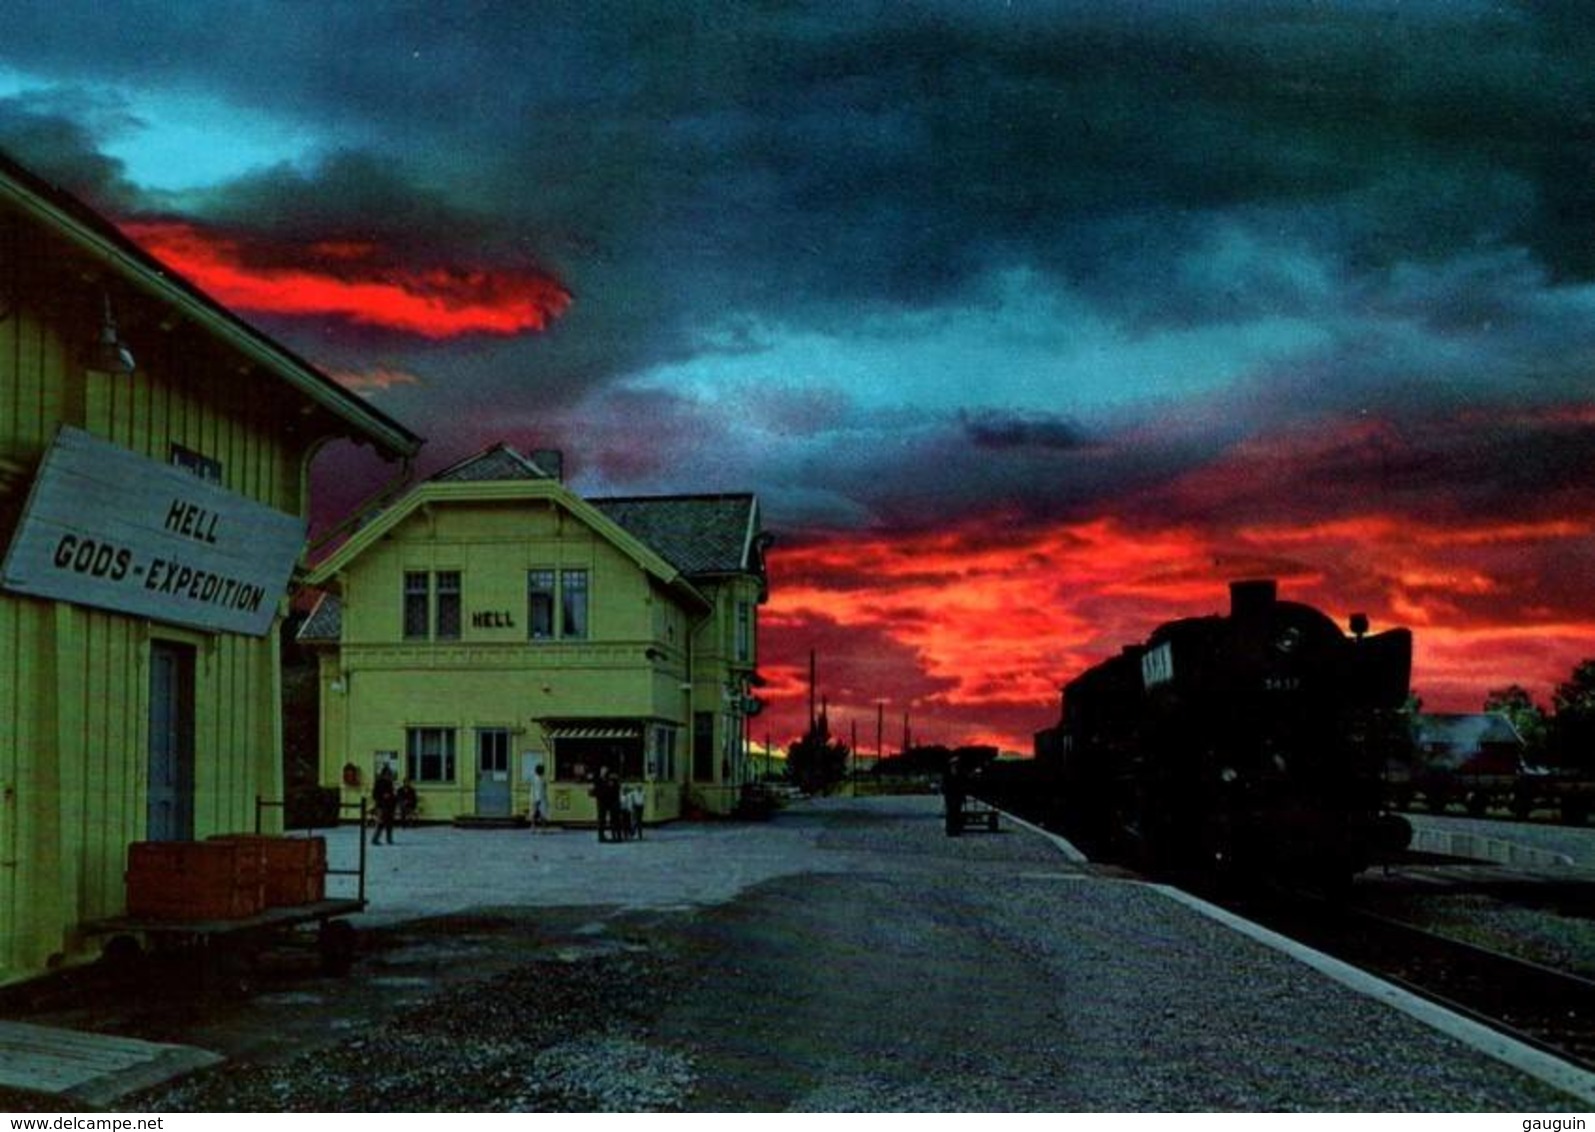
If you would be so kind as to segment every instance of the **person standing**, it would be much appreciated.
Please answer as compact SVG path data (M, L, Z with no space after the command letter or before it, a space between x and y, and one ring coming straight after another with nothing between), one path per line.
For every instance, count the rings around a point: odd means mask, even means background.
M944 776L942 789L945 809L945 830L947 836L960 836L963 828L963 810L966 794L966 785L963 775L963 770L959 757L954 755L949 758Z
M381 844L384 832L386 832L388 845L392 845L397 805L397 792L394 780L394 773L391 766L384 765L379 772L373 787L373 800L376 806L377 822L376 828L372 841L373 845Z
M597 812L598 840L619 840L620 834L619 817L620 795L620 782L614 771L604 767L598 773L591 791Z
M534 768L531 784L531 823L534 831L542 831L548 825L548 790L543 763L537 763Z

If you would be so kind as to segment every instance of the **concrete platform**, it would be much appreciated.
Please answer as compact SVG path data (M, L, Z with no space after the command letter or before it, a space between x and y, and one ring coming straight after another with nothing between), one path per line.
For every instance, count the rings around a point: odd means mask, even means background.
M706 1111L1456 1111L1560 1111L1595 1104L1595 1079L1180 895L1083 862L1057 840L1004 819L997 833L945 838L936 797L803 801L766 823L672 824L631 843L599 843L593 831L399 829L395 845L369 848L368 909L350 921L372 929L373 948L345 981L287 980L216 1011L140 1029L130 1007L126 1032L187 1043L281 1071L270 1088L300 1089L292 1058L312 1048L320 1080L339 1049L354 1081L362 1080L394 1010L433 1003L473 975L535 967L557 980L566 955L666 956L679 988L629 1041L672 1065L685 1058L702 1085L693 1102ZM542 994L510 1002L494 992L444 1018L456 1046L474 1012L537 1010ZM59 1013L31 1021L116 1029L115 1004L98 996L76 1018ZM354 858L358 830L331 830L328 850L336 866ZM505 1053L506 1069L542 1064L542 1046ZM494 1099L472 1094L457 1101L467 1109Z
M89 1105L107 1106L126 1095L224 1060L218 1054L188 1046L155 1043L108 1035L16 1022L0 1021L0 1085L48 1093Z

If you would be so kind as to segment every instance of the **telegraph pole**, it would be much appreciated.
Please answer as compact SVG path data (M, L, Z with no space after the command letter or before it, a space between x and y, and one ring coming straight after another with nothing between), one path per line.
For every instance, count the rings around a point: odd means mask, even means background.
M813 731L817 720L815 707L817 679L816 666L816 651L812 648L809 653L809 732Z

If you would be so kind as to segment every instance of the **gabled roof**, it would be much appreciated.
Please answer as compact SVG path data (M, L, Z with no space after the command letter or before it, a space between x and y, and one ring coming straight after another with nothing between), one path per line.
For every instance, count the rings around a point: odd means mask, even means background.
M594 506L680 568L684 573L697 576L745 573L763 576L763 567L759 544L759 511L756 497L751 494L723 494L593 499Z
M592 528L644 570L664 583L688 592L694 600L706 606L710 604L680 570L569 489L552 479L452 482L429 479L362 528L310 573L305 582L314 588L328 585L370 546L418 510L429 505L453 502L500 502L541 501L560 506Z
M558 479L552 470L543 468L534 460L523 455L507 444L501 442L482 452L469 457L434 474L430 479L437 482L476 482L508 480Z
M687 591L696 601L709 604L692 580L744 573L765 581L763 553L770 537L761 530L757 497L750 493L650 496L585 500L561 484L551 472L502 442L441 470L365 526L311 573L306 582L312 586L327 586L369 546L419 508L433 502L543 500L566 507L662 581ZM341 630L341 604L334 593L321 598L297 635L301 641L338 641Z
M337 643L341 636L341 602L335 594L323 593L318 599L310 614L296 632L295 638L302 642L320 642Z
M354 429L357 434L395 455L412 457L421 446L421 438L336 382L307 361L248 324L130 240L113 223L58 186L48 183L0 152L0 204L8 203L46 226L156 300L169 305Z
M1523 746L1523 740L1507 715L1496 712L1483 713L1426 713L1416 716L1413 722L1416 740L1425 747L1440 747L1459 753L1473 753L1488 745Z

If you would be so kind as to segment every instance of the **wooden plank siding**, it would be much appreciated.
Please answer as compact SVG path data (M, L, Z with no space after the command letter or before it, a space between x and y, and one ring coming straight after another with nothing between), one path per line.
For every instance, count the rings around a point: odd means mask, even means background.
M92 955L96 945L77 925L122 912L127 845L146 836L151 642L170 639L194 647L195 837L254 828L256 795L281 796L279 629L261 638L186 630L128 615L0 591L0 984ZM8 212L0 196L0 553L14 535L35 470L64 422L165 465L175 443L221 463L224 488L292 516L306 514L304 460L317 442L329 435L358 436L358 429L317 409L307 396L206 328L177 313L22 213ZM134 374L102 373L85 368L107 292L138 365Z

